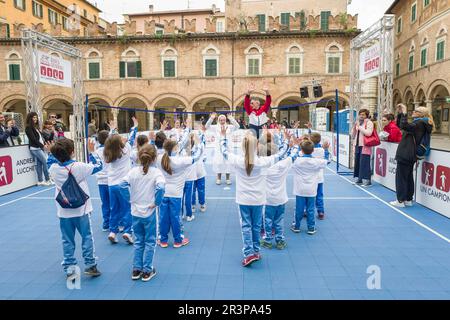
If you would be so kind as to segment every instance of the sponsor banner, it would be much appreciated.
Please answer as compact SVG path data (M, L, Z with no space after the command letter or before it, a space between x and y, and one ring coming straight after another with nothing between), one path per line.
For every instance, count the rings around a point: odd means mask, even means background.
M350 139L348 135L340 134L339 135L339 147L338 149L337 142L337 134L333 133L332 134L332 153L331 151L332 159L333 161L337 161L337 151L339 148L339 164L344 166L348 168L350 168Z
M380 65L381 61L380 56L380 47L378 43L370 47L361 51L360 56L360 70L359 74L360 76L360 80L364 80L373 77L378 76L380 72Z
M38 51L38 56L39 78L41 83L45 83L59 86L71 88L72 86L72 82L71 65L70 61L65 60L56 56L50 55L42 51Z
M36 185L37 179L34 160L29 150L28 145L22 146L6 148L0 148L0 195L3 195L17 191Z
M385 142L381 142L381 145L375 147L374 152L374 171L373 180L377 182L394 191L395 191L395 185L396 163L395 157L398 146L398 144Z
M434 150L432 149L428 158L419 162L417 170L416 197L416 201L426 207L438 212L446 217L450 218L450 161L449 152Z

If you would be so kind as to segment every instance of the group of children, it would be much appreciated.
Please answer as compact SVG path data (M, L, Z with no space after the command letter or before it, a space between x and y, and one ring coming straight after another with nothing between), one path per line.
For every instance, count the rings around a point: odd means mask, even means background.
M95 259L90 217L93 210L86 178L96 174L102 204L103 228L112 244L118 244L118 234L122 231L122 238L129 244L135 244L132 279L147 281L156 275L153 261L156 245L167 249L170 229L174 240L173 247L178 248L189 244L189 239L184 235L183 220L192 221L194 217L197 191L199 197L200 211L205 212L205 142L204 129L197 132L190 131L190 123L186 123L186 129L174 128L167 135L163 131L137 136L139 122L133 117L134 125L127 139L117 134L115 125L111 124L111 131L99 131L95 149L93 141L89 142L90 164L72 161L74 150L73 141L67 139L59 140L51 145L48 166L56 187L56 197L60 193L69 176L73 176L88 198L83 205L74 209L63 209L57 201L57 209L62 234L64 257L63 266L69 278L72 274L74 265L75 235L76 229L81 234L83 255L86 265L85 274L93 276L100 276ZM248 131L242 140L242 155L237 155L228 151L229 129L223 125L216 128L220 136L218 152L236 172L236 202L239 206L241 226L244 245L242 266L247 266L261 258L260 247L272 248L273 238L279 250L286 248L283 226L284 222L285 206L288 201L286 179L289 172L294 174L294 194L296 198L296 208L292 231L300 233L300 224L305 213L307 219L307 234L316 234L314 211L317 206L319 219L324 219L323 194L323 170L327 165L329 143L320 144L320 134L316 133L301 137L295 137L284 130L275 132L261 129L259 141L253 131ZM265 230L262 239L260 230Z

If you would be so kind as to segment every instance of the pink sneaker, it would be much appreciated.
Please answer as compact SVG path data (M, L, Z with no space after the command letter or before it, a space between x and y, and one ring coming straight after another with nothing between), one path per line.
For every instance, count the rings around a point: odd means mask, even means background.
M190 242L188 238L185 237L182 241L181 243L174 243L173 247L175 248L179 248L188 244L190 243L188 242Z

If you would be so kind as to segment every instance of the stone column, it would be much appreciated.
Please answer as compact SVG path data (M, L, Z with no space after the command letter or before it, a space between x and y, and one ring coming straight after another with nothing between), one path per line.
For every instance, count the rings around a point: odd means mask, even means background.
M313 129L317 129L314 127L316 126L315 122L316 118L316 112L317 104L315 103L309 105L309 123L310 121L313 125ZM302 123L301 125L303 125Z
M149 130L154 130L154 112L149 112L148 121Z
M426 100L425 102L427 109L428 109L430 114L432 114L432 106L433 100Z

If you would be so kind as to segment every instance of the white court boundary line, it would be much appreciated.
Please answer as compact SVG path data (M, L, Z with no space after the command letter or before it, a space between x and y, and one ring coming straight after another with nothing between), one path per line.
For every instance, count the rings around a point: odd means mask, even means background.
M358 188L389 207L415 223L421 227L432 233L440 238L450 244L450 239L441 234L430 227L421 222L402 211L398 208L391 205L391 204L384 200L367 190L359 186L355 185ZM338 176L351 184L352 182L348 179L336 173L334 173ZM333 170L327 167L327 169L331 171L331 172L335 172Z
M377 200L372 197L324 197L324 200ZM34 197L30 196L25 199L26 200L54 200L54 197ZM206 197L207 200L235 200L235 197ZM89 199L94 200L102 200L98 197L92 197ZM297 198L293 197L289 197L288 199L290 200L294 200Z
M52 188L49 188L42 190L39 191L20 198L15 199L2 204L0 204L0 207L2 207L9 204L32 197L34 195L38 194L54 189L54 187L50 187ZM53 197L52 199L54 199Z

